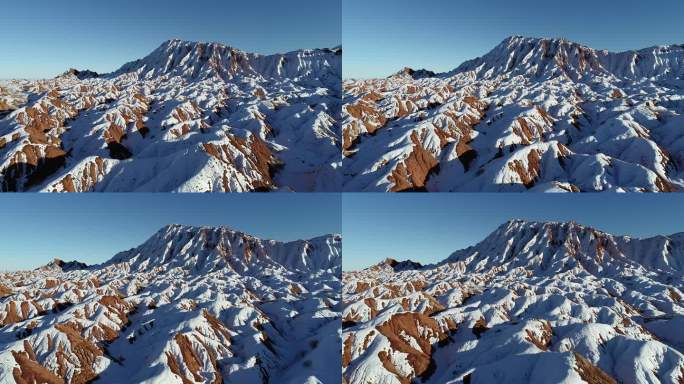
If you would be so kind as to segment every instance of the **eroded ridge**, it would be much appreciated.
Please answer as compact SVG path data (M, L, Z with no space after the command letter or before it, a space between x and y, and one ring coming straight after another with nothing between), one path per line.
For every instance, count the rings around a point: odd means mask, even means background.
M681 170L684 160L683 99L684 45L661 46L621 53L595 50L567 40L516 37L509 37L483 57L466 62L451 72L437 74L424 70L405 69L385 79L347 80L343 82L344 96L342 134L344 189L348 191L632 191L669 192L683 190L684 180Z
M33 271L0 274L0 382L43 383L135 382L196 383L246 382L267 383L340 382L339 370L329 370L330 364L339 364L340 334L341 236L332 235L287 243L261 239L226 228L171 225L164 228L139 247L120 253L104 264L88 267L78 263L55 262Z
M680 330L684 315L682 298L684 269L684 233L641 239L613 235L572 222L528 222L516 220L504 224L479 244L457 252L438 264L424 266L413 262L399 262L389 259L365 270L343 273L343 376L346 383L507 383L544 382L629 383L645 382L680 383L684 378L684 345Z
M237 192L283 190L306 191L339 191L342 187L339 173L341 88L341 48L308 50L265 56L245 52L217 43L201 43L170 40L142 59L126 64L115 72L102 75L89 71L70 70L55 79L34 81L16 80L0 82L0 191L84 192L89 191Z

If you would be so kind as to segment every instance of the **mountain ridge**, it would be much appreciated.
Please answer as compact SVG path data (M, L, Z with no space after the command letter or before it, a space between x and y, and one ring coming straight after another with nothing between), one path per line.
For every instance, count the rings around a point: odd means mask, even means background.
M461 261L462 256L472 254L482 248L484 244L489 244L501 240L512 233L524 231L534 231L536 236L543 231L565 232L564 236L579 232L593 233L598 237L605 237L615 239L622 242L650 243L655 242L681 242L684 247L684 231L678 232L666 235L639 236L620 234L615 234L599 229L594 226L582 224L574 220L554 221L546 221L519 219L509 219L497 227L473 245L458 249L442 260L429 264L422 264L409 259L405 260L397 260L389 258L371 266L364 268L363 270L376 268L386 265L398 272L404 268L394 268L397 264L408 270L436 268L442 265ZM684 257L684 249L681 256Z
M591 48L588 44L579 43L571 39L565 38L531 37L520 35L512 35L505 38L492 49L481 56L471 59L466 60L452 69L444 72L434 72L428 69L420 69L416 70L412 68L406 67L393 75L398 75L405 74L415 79L419 79L429 77L447 77L473 70L480 65L486 65L488 60L494 59L503 53L513 54L520 50L526 45L530 45L537 48L539 45L564 46L582 51L595 54L600 53L607 56L619 57L625 59L634 54L639 55L643 55L659 51L675 50L684 56L684 44L668 44L654 45L637 49L632 49L621 51L614 51L606 49L599 49ZM514 64L520 64L519 59ZM418 76L416 77L412 76L415 72ZM532 53L529 49L526 53ZM507 70L515 69L512 67ZM552 55L547 58L552 58Z
M85 69L82 70L70 68L60 76L72 75L77 77L82 80L90 78L105 77L112 78L125 73L131 72L135 67L135 65L145 63L146 59L153 57L155 52L160 52L170 53L169 50L178 46L191 49L186 54L199 47L209 48L210 51L216 50L220 50L228 54L232 51L239 55L257 58L278 57L298 54L308 52L329 52L338 53L342 50L340 45L329 48L328 47L316 48L302 48L289 51L270 53L255 53L234 47L226 43L220 41L198 40L191 40L176 38L172 38L164 41L159 45L154 48L145 56L125 63L110 72L96 72Z
M327 48L313 49L300 49L288 52L264 55L241 50L220 42L206 42L171 39L164 42L145 57L123 64L120 68L103 76L112 78L129 73L137 73L141 77L153 77L163 75L179 75L191 78L204 78L216 76L225 80L229 80L238 75L258 75L272 78L306 76L310 75L311 69L306 67L316 63L310 59L318 55L336 54L334 49ZM292 67L288 62L297 59L299 65Z
M321 254L308 254L321 247L327 252L326 246L333 248L341 242L341 235L327 234L308 239L302 239L291 241L280 241L260 238L225 226L199 226L172 224L163 227L138 246L126 251L118 253L101 265L106 266L126 262L143 266L145 270L169 263L173 264L179 258L185 258L184 262L175 266L198 268L203 266L194 263L194 255L202 254L203 263L214 263L213 268L224 268L223 260L218 260L236 252L245 256L245 263L240 264L244 271L257 264L251 263L259 258L260 254L279 255L269 260L284 268L305 271L313 273L321 269L337 269L336 265L341 265L341 255L338 249L331 260L320 260ZM285 250L293 248L295 253L280 254ZM237 268L236 264L231 264L231 268ZM302 253L297 256L297 249ZM188 248L192 244L192 249Z

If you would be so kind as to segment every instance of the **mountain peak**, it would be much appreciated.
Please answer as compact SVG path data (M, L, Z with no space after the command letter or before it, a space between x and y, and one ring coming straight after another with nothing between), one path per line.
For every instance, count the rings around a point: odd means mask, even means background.
M616 271L628 265L635 269L655 271L665 268L684 269L684 265L679 261L684 252L684 237L674 235L669 237L659 236L642 239L619 235L614 235L574 221L530 221L515 219L501 225L483 240L474 246L455 252L442 263L465 261L469 269L480 271L489 268L504 268L508 269L520 267L545 273L559 273L571 268L577 268L594 273L605 271ZM635 259L635 249L640 257Z
M474 71L481 78L493 78L499 76L523 76L534 79L546 80L560 77L578 82L586 78L593 80L597 77L603 77L620 79L651 78L677 78L684 75L684 49L678 46L654 47L617 53L604 50L598 50L565 38L539 38L514 35L506 38L492 50L483 56L463 63L451 73Z
M193 78L203 78L215 76L229 78L229 72L233 75L240 69L236 63L248 54L218 42L200 42L172 39L166 41L144 58L127 63L114 73L114 75L135 72L141 77L147 78L161 75L182 76Z
M540 231L573 232L588 231L597 234L606 234L606 233L591 226L579 223L575 220L553 221L539 221L520 219L511 219L498 227L492 234L507 233L526 230L527 231Z
M145 271L160 267L167 269L180 268L201 273L207 273L224 268L243 273L252 270L283 269L281 270L315 272L322 270L336 269L341 257L341 239L339 235L327 235L305 240L285 242L263 239L223 226L195 226L176 224L171 224L163 227L138 247L117 254L105 264L129 263L132 270Z
M262 80L274 78L303 79L315 79L319 82L332 83L341 69L340 50L330 49L299 50L291 52L266 55L246 52L219 42L201 42L172 39L164 42L148 55L140 59L127 63L110 75L114 77L131 73L140 78L147 79L163 76L173 77L177 76L192 80L217 79L228 81L236 77L248 77Z
M198 47L207 47L229 49L235 49L226 44L221 42L211 41L198 41L186 40L175 38L164 41L156 50L165 50L176 49L180 47L183 47L187 49L194 49Z

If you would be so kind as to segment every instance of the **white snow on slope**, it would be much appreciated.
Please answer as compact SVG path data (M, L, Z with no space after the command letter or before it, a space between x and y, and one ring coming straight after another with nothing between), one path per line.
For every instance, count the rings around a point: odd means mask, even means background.
M509 37L483 57L467 62L450 72L440 74L408 68L386 79L348 80L344 82L343 131L343 151L344 191L545 191L679 191L683 188L684 134L681 115L684 110L684 47L677 45L654 47L636 51L617 53L595 50L567 40Z
M0 274L0 382L81 382L220 383L270 382L301 383L305 377L312 382L335 383L340 381L339 371L329 369L329 364L339 364L340 338L341 236L332 235L286 243L261 239L227 228L172 225L163 228L142 245L119 254L106 263L81 269L63 269L53 263L39 270Z
M244 52L218 43L204 43L169 40L144 58L124 65L114 73L97 76L91 72L71 70L54 79L34 81L13 80L0 83L0 190L19 191L173 191L182 192L278 190L311 191L339 190L339 139L341 48L308 50L266 56Z
M456 252L439 264L409 268L390 260L364 270L343 274L343 375L347 383L579 383L677 383L684 379L684 358L679 326L684 315L682 258L684 254L684 234L640 239L613 235L572 222L530 222L515 220L504 224L477 245Z

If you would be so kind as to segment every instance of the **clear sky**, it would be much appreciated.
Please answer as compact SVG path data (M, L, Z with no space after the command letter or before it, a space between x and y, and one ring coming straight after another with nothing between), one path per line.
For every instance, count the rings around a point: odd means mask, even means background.
M286 241L309 238L331 233L341 233L340 198L339 194L213 194L69 194L65 195L39 194L0 194L0 270L13 270L33 268L43 265L56 257L66 260L77 260L92 264L106 261L116 253L139 245L165 225L175 223L191 225L224 225L263 238Z
M476 1L441 0L343 0L343 72L345 78L384 77L405 67L424 68L441 72L453 69L466 60L481 56L489 51L506 37L512 35L536 37L561 37L582 43L594 48L622 51L662 44L684 44L684 1L678 0L645 1L641 0L608 1L596 0L559 1L555 0L498 0Z
M410 259L424 263L433 263L443 260L455 251L477 243L510 218L541 221L562 221L573 220L613 234L647 237L659 234L666 235L684 231L684 221L681 216L684 211L684 194L678 194L549 194L496 194L435 193L431 194L344 194L342 219L343 241L343 269L350 270L365 268L389 257L399 260Z
M2 3L0 14L0 45L3 49L0 59L0 78L38 78L53 77L72 67L110 73L126 62L143 57L168 39L175 38L196 41L218 41L249 52L274 53L306 48L332 47L341 44L341 5L339 0L190 0L117 0L113 1L87 0L56 1L52 0L7 0Z

